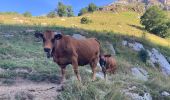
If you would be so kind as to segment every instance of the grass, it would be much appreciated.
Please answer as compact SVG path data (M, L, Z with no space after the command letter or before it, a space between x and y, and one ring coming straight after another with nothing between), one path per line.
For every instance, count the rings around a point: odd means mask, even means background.
M31 29L36 30L43 31L47 29L54 30L60 30L67 34L71 35L75 33L81 34L87 37L96 37L101 43L102 47L105 52L110 53L107 43L108 42L112 43L116 51L116 59L118 64L118 68L115 75L109 76L108 77L110 81L106 82L102 79L98 79L94 82L91 81L91 73L87 72L86 69L90 69L90 66L79 67L80 73L82 80L82 84L79 84L76 79L71 66L67 67L66 81L64 89L61 93L56 99L63 100L87 100L85 99L94 100L130 100L120 91L132 86L136 86L137 88L134 92L140 93L142 94L146 91L150 93L154 98L154 100L167 100L160 96L161 91L170 90L170 81L169 77L164 77L159 70L155 70L145 63L140 60L137 53L126 47L121 46L122 39L123 40L137 41L144 44L147 49L156 48L160 50L164 54L170 57L170 48L166 44L167 40L151 35L146 32L145 36L143 36L143 31L127 24L131 24L142 27L139 23L139 19L136 21L137 14L132 12L126 13L115 14L111 13L107 13L95 12L94 14L90 14L84 15L93 20L93 23L86 25L80 24L80 17L62 18L66 20L64 21L59 18L54 19L42 18L25 18L19 15L18 17L24 20L29 20L31 23L16 24L16 22L12 21L13 16L9 15L5 17L0 15L0 17L4 17L4 22L0 26L0 68L7 69L9 70L9 72L0 74L0 77L7 79L14 78L18 76L37 82L44 81L56 82L60 75L60 68L50 59L46 60L43 50L41 40L34 38L33 32L25 32ZM136 66L140 66L148 71L150 76L149 81L145 82L134 79L131 74L131 68ZM11 72L16 68L26 68L31 69L35 72L27 75ZM36 23L46 23L52 26L48 26L36 25ZM159 43L149 40L149 37L158 40ZM5 37L4 34L13 34L13 37ZM99 14L106 17L97 16ZM123 18L123 21L117 18ZM130 33L138 33L134 35ZM119 25L123 26L120 29ZM74 26L71 24L74 23ZM166 43L163 43L164 40ZM110 19L110 21L106 19ZM8 83L8 81L5 82Z
M143 26L140 23L140 17L141 15L135 12L122 12L118 13L106 12L95 12L91 14L86 14L82 16L78 17L73 17L65 18L67 17L59 18L60 17L55 18L37 17L33 17L29 18L17 15L0 15L0 23L5 24L21 24L28 25L47 26L60 26L70 28L79 28L87 30L95 31L99 31L101 32L105 31L110 32L117 34L127 35L136 37L140 37L140 38L145 34L146 39L158 45L167 46L169 46L170 45L170 41L168 39L164 39L149 33L145 31ZM80 20L83 17L88 17L94 23L86 24L82 24L81 25Z

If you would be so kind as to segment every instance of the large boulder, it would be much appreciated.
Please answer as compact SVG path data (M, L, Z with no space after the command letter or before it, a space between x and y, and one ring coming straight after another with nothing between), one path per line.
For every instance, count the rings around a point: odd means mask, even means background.
M148 72L142 68L136 67L135 67L131 69L132 73L132 74L135 78L143 81L147 81L149 77Z
M108 47L111 51L112 54L115 55L116 55L115 49L114 48L112 44L111 43L107 43Z
M170 75L170 65L166 58L157 50L154 48L153 48L149 54L150 58L150 61L155 64L158 64L161 68L162 72L166 75Z
M135 42L134 43L130 43L128 44L130 48L131 46L131 48L136 51L140 51L145 48L143 46L141 43Z
M131 42L124 40L123 39L122 44L123 46L127 46L131 48L135 51L139 51L143 49L145 49L143 45L141 43L135 42Z
M168 91L164 91L160 94L163 96L170 96L170 93L166 92Z

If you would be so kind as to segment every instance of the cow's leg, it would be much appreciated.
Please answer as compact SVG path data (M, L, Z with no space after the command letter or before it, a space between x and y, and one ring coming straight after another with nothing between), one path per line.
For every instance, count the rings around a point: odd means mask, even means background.
M74 72L76 75L77 79L81 82L81 79L78 68L78 64L77 57L72 57L72 64Z
M94 59L96 60L92 60L92 62L90 64L92 71L92 80L95 81L96 79L96 68L98 60L99 59Z
M62 76L61 83L62 83L66 80L65 77L66 66L60 66L61 68L61 72Z

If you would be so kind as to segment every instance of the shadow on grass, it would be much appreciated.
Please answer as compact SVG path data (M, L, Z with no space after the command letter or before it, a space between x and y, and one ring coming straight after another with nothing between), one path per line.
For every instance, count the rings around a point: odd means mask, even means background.
M130 26L143 31L145 30L143 27L135 25L127 24Z
M135 41L139 42L143 44L147 47L155 48L159 48L162 53L168 55L166 56L170 56L170 48L168 47L163 46L152 43L150 41L143 37L138 37L126 35L123 35L121 34L108 31L105 30L101 32L97 31L93 31L82 29L75 27L70 27L72 28L67 27L57 26L41 26L33 25L35 26L25 25L16 24L14 25L5 25L1 24L0 27L0 34L4 32L8 33L9 32L13 32L21 34L21 35L25 33L26 34L28 34L26 30L36 30L40 31L51 30L59 30L68 35L79 34L83 35L87 37L94 37L98 39L100 41L107 41L113 43L114 46L119 45L123 41L121 40L126 40ZM139 26L134 25L130 25L128 26L134 27L141 30L143 30L145 29ZM32 35L35 33L31 32L29 33Z

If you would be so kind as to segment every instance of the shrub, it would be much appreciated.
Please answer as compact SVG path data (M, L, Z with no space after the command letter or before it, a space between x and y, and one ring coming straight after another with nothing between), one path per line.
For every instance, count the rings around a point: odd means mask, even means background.
M97 6L93 3L90 3L88 6L88 12L93 12L97 10Z
M80 16L84 14L88 13L88 11L87 6L86 8L82 8L78 14L78 16Z
M92 23L92 19L91 21L88 17L82 17L81 20L81 24L87 24Z
M26 17L32 17L32 14L31 13L27 11L28 12L23 13L23 16Z
M90 3L87 7L83 8L79 11L78 16L80 16L84 14L89 12L93 12L97 10L98 8L94 3Z
M58 16L63 17L65 16L70 17L74 16L74 12L73 11L72 6L68 6L64 4L61 2L59 2L57 7L56 11L58 15Z
M146 50L142 49L139 53L139 55L140 59L144 62L146 62L146 61L148 57L148 52Z
M47 16L47 17L52 18L56 17L56 15L55 11L52 11L48 13Z
M146 30L153 33L154 34L164 38L169 36L170 35L169 33L170 23L169 25L170 21L169 23L168 18L166 14L163 10L156 6L154 6L152 7L147 10L146 11L142 17L141 15L141 24L144 25Z

